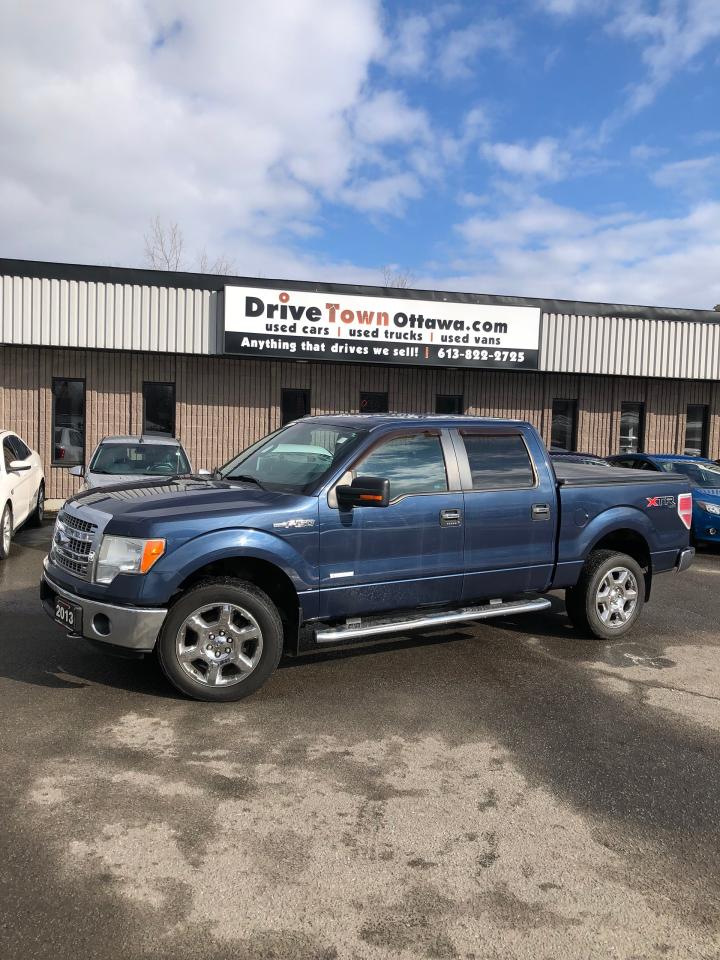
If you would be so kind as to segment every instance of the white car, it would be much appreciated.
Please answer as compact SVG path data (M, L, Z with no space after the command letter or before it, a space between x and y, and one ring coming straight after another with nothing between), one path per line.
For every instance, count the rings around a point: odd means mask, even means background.
M44 473L40 456L32 450L13 432L0 430L0 446L2 453L0 460L0 561L9 555L11 539L14 533L27 520L34 525L41 525L44 514L45 490Z

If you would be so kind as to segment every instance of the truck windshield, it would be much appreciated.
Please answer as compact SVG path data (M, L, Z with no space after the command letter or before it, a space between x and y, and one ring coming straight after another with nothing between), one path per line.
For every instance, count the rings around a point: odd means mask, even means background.
M307 493L353 448L358 444L367 431L330 423L298 421L265 438L247 449L218 470L223 479L253 481L267 489L295 493Z
M684 474L693 485L703 488L720 488L720 467L710 462L703 462L678 460L674 461L665 461L660 464L662 470L668 472L675 472Z
M90 473L124 476L135 475L154 476L168 476L181 475L190 473L190 467L186 456L181 447L171 444L144 443L104 443L99 447L88 468Z

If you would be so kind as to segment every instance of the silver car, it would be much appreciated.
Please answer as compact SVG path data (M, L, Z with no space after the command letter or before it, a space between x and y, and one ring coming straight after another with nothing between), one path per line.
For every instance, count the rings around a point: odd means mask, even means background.
M179 441L169 437L143 436L113 436L103 438L95 449L87 467L77 466L68 470L72 476L84 477L86 489L127 482L140 482L153 479L192 474L192 468L188 455ZM211 472L201 469L197 475L209 476Z

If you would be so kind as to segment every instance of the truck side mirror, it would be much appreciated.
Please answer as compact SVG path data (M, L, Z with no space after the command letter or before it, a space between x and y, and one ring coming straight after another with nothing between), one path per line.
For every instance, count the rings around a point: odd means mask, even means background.
M28 471L32 469L32 464L22 460L14 460L9 463L8 470L11 472L23 472Z
M79 465L71 467L68 471L70 475L82 478L85 474L84 466Z
M199 469L196 475L199 477L208 478L213 477L214 473L213 471L206 469Z
M390 499L390 481L384 478L366 477L358 476L348 485L340 485L336 487L336 495L338 504L341 509L351 509L356 506L371 507L387 507Z

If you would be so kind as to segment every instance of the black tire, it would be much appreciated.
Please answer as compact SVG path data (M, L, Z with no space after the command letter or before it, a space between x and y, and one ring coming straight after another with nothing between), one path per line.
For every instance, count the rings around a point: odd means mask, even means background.
M4 560L8 557L10 549L10 544L12 537L13 521L11 503L6 503L0 516L0 561ZM6 538L4 534L8 521L10 525L10 541L6 542Z
M28 519L28 525L34 527L38 527L42 526L44 515L45 489L43 480L40 485L37 496L36 507Z
M215 702L227 702L241 700L258 690L268 679L277 667L283 648L283 629L279 612L270 598L254 584L232 578L217 578L203 581L184 594L171 608L166 619L156 645L156 654L164 674L177 690L196 700ZM219 660L221 673L230 677L231 686L214 686L193 676L190 671L197 675L203 662L200 658L189 666L183 666L178 651L178 638L185 622L194 612L225 604L244 609L259 628L261 649L257 656L257 665L245 677L233 679L236 667L229 662L226 667ZM201 640L197 637L198 648Z
M644 574L637 561L625 554L610 550L598 550L591 553L581 573L577 585L566 590L566 610L573 624L581 633L601 639L615 639L625 635L632 629L640 616L645 599L646 588ZM635 581L637 594L634 604L630 609L631 600L623 602L623 595L617 598L618 609L613 615L616 619L603 621L598 605L600 599L598 593L605 578L613 569L625 569ZM627 584L633 582L628 577ZM620 616L626 617L622 622ZM603 604L604 609L609 605Z

